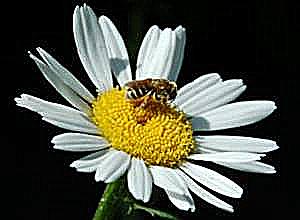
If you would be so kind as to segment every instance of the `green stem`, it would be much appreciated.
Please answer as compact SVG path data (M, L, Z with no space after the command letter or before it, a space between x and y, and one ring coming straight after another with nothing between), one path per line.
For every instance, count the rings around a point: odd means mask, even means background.
M165 219L178 220L175 216L165 212L152 208L146 207L142 205L136 203L136 202L127 189L126 178L122 177L114 182L107 184L106 188L103 194L96 211L93 220L115 220L124 219L125 216L129 215L132 211L137 210L141 210L145 211L149 213L153 216L157 216Z
M123 219L124 216L128 214L128 213L131 209L132 204L129 193L128 192L126 187L125 180L124 178L121 178L116 181L108 184L107 185L104 192L94 216L93 220L106 220Z

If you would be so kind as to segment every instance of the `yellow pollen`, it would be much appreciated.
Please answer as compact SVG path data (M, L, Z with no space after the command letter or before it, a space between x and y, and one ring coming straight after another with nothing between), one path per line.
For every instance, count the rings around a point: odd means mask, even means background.
M142 159L147 165L158 165L168 167L174 167L180 164L190 153L194 148L194 142L192 134L192 128L191 124L186 118L184 113L171 106L155 101L150 97L145 97L142 101L130 101L125 98L125 90L114 88L113 89L100 94L95 100L92 105L92 119L99 129L99 132L110 142L112 147L118 150L123 151L137 158Z

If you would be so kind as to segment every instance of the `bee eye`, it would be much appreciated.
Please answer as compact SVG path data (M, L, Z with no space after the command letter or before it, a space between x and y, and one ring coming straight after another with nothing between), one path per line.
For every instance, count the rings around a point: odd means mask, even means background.
M168 94L169 93L165 90L162 90L162 92L161 90L159 94L163 96L167 96Z
M173 91L169 93L169 98L170 100L174 100L176 98L177 94L176 90L173 90Z
M156 93L154 93L154 96L155 100L160 101L161 99L161 95L160 95Z

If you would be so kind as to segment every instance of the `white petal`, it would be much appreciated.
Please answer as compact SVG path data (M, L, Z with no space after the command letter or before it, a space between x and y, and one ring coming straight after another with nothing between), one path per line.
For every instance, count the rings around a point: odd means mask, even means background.
M233 207L225 202L221 200L207 191L203 188L201 187L185 174L181 171L180 170L176 170L179 175L184 178L184 179L190 190L200 197L200 198L213 205L224 210L231 212L233 212Z
M210 149L221 151L233 151L250 152L261 153L273 151L279 148L276 143L275 141L264 139L248 137L234 136L228 136L214 135L212 136L203 136L195 137L196 144L200 147L204 147Z
M120 34L115 26L110 19L104 16L99 17L99 22L101 29L102 29L105 41L108 51L109 59L112 71L115 75L120 85L122 86L127 82L132 80L132 76L131 71L128 54L123 40Z
M61 134L54 137L51 142L55 144L53 148L67 151L89 151L100 150L109 146L111 145L102 137L93 135L92 135L77 133L63 133L65 134Z
M135 158L134 157L131 159L131 163L127 176L128 188L131 193L134 197L134 198L138 200L142 200L144 202L149 202L152 191L152 177L148 169L143 161Z
M75 92L84 99L90 103L95 99L93 95L89 92L87 88L82 85L79 80L74 77L71 73L56 60L49 54L44 50L41 48L37 48L37 50L42 58L43 58L45 62L53 71L57 76L59 78L68 86Z
M48 115L48 114L43 116L43 120L49 119L50 120L61 122L76 126L84 128L92 128L97 129L97 128L85 115L81 114L74 114L73 117L64 113L60 114L61 113L56 113L58 114Z
M272 174L276 173L276 171L274 167L264 163L256 161L250 161L252 162L242 163L232 163L216 162L216 164L217 164L234 169L246 172L261 173L268 174Z
M213 190L221 194L231 197L236 198L240 198L243 192L243 189L235 183L222 175L216 172L201 166L196 165L188 162L185 162L180 168L194 179L196 180L200 183Z
M272 113L276 108L275 103L271 101L246 101L244 102L239 102L228 104L218 108L199 115L194 115L194 118L191 120L194 130L217 130L238 127L254 123L263 119Z
M49 115L59 113L65 113L66 115L71 114L81 114L81 112L70 107L55 103L46 101L36 97L27 94L23 94L22 93L21 98L15 98L16 104L20 106L24 107L32 111L34 111L42 115Z
M96 172L95 177L96 182L100 181L104 181L106 183L112 182L116 180L125 173L128 168L130 164L130 157L127 153L120 151L115 150L113 151L112 151L106 156L98 163Z
M144 38L142 43L138 54L137 61L136 79L140 80L141 79L145 79L148 77L150 66L151 68L151 61L154 57L154 53L156 49L159 38L161 31L158 27L159 26L154 25L149 29Z
M70 104L79 109L85 112L90 112L90 108L88 104L76 93L66 84L63 81L51 68L31 53L29 51L29 55L31 59L33 59L36 64L45 77L49 82Z
M222 81L220 76L216 73L210 73L212 74L208 74L201 76L192 82L179 89L177 96L174 102L178 106L180 106L185 103L185 102L199 93L202 92L211 87Z
M271 174L276 173L276 171L274 167L264 163L256 161L245 162L243 163L238 163L222 162L214 161L214 163L227 167L238 170L248 172L260 173ZM205 148L199 147L196 150L196 152L204 154L209 154L217 153L217 151Z
M213 150L205 148L199 147L198 145L198 147L194 149L195 154L196 153L201 153L199 154L203 153L201 154L213 153L217 153L218 151Z
M154 184L163 189L174 192L178 194L184 194L188 191L187 190L186 186L182 178L176 173L174 169L165 167L157 166L150 166L149 168L152 175Z
M73 19L73 29L75 41L77 48L79 56L84 67L90 78L99 91L104 91L110 89L113 85L112 78L108 56L105 43L103 34L98 23L97 18L94 13L90 7L84 4L84 7L76 7L74 12Z
M200 92L191 97L183 103L180 107L184 112L192 116L194 115L198 115L205 112L210 110L228 103L232 101L238 97L246 88L243 84L242 80L237 80L228 80L214 85L207 89Z
M182 195L165 189L166 193L167 193L168 197L170 200L177 208L181 210L194 212L195 210L195 206L194 201L190 193Z
M148 72L150 78L159 78L168 79L168 76L171 70L173 58L174 58L174 54L176 41L176 37L174 32L169 28L165 28L161 33L157 46L156 50L154 51L153 58L150 62L151 62L151 66L149 68L147 72Z
M65 144L62 144L58 145L54 145L53 148L56 149L65 151L80 152L94 151L104 149L102 148L106 148L104 146L100 146L93 144L80 144L75 145Z
M169 74L168 77L169 80L176 81L182 65L182 63L184 56L184 52L186 40L186 33L185 28L181 27L183 26L179 26L174 30L176 37L176 45L174 53L174 57L172 62L172 66Z
M69 130L74 131L86 133L93 134L97 134L98 132L97 128L96 128L89 126L84 126L77 124L75 124L69 121L65 120L61 118L60 119L56 119L44 117L41 119L43 120L58 127Z
M105 149L88 155L75 161L70 164L70 167L73 167L77 169L77 171L82 172L91 172L95 171L99 162L100 161L105 157L109 155L113 150L109 149Z
M79 111L69 107L55 103L49 102L26 94L22 94L20 98L14 98L18 106L24 107L30 110L38 113L44 117L42 119L59 127L71 130L96 134L100 131L97 128L89 119L85 114Z
M193 154L188 157L188 159L206 161L219 162L240 163L253 161L258 160L260 160L261 157L266 155L252 153L244 152L219 152L221 153L202 154Z

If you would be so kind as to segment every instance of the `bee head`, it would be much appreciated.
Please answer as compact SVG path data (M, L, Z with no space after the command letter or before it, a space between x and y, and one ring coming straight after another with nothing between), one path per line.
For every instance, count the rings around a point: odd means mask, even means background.
M169 96L169 100L172 101L176 98L177 94L177 86L175 82L169 82L169 86L170 84L168 91Z
M170 81L162 79L158 80L160 81L157 81L155 86L153 87L155 88L154 95L155 100L163 102L173 101L175 98L177 94L177 86L175 82Z

